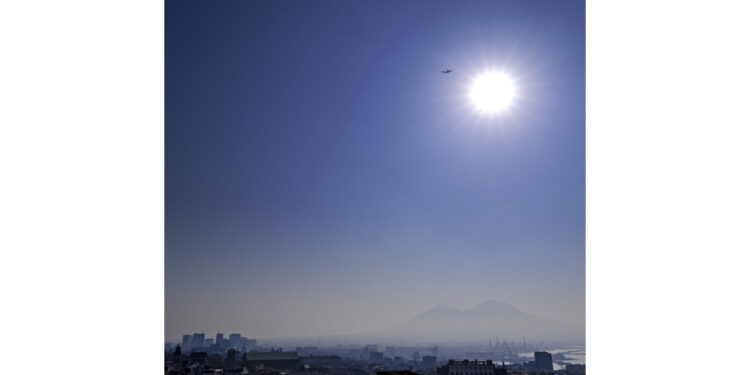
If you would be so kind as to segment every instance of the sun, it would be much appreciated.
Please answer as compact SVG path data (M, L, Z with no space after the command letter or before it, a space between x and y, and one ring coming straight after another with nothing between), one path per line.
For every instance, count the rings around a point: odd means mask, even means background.
M479 75L474 81L471 87L469 95L476 109L482 113L491 114L497 114L506 110L511 106L516 96L517 92L515 83L512 78L503 72L495 71L491 71Z

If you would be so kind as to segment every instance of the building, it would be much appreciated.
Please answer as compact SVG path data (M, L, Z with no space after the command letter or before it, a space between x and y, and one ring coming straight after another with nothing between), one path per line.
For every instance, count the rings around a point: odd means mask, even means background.
M258 371L266 369L288 370L295 371L301 371L302 367L302 363L297 353L298 352L286 352L274 351L272 352L247 352L243 357L245 367L251 371Z
M437 371L438 375L495 375L495 367L492 360L482 361L475 360L471 361L467 360L459 361L453 360L449 360L447 364L441 367Z
M220 332L219 332L216 334L215 343L221 346L222 345L223 345L224 338L224 334Z
M534 353L535 362L535 366L537 370L551 372L553 371L553 364L552 357L551 353L544 351L538 351Z
M232 347L239 348L241 348L241 338L242 338L241 334L237 333L232 333L231 335L230 333L229 340L230 342Z
M193 336L192 341L192 348L200 348L204 347L205 334L203 333L195 333L191 336Z
M437 357L435 356L425 356L422 358L422 362L423 366L428 367L437 367Z
M190 349L192 344L192 335L187 334L189 335L184 335L183 334L181 347L185 349Z
M369 352L369 360L377 362L378 361L382 361L384 358L384 353L380 352Z

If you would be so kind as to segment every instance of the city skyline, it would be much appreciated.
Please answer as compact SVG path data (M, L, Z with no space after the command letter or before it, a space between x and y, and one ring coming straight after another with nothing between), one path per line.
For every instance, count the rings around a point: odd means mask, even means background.
M219 335L230 332L238 338L246 335L254 337L254 342L258 339L271 343L320 344L324 339L327 345L375 343L386 345L399 344L424 345L428 343L441 344L472 345L483 342L487 335L493 336L497 339L502 336L504 341L510 340L544 342L566 345L583 345L583 327L561 321L550 320L529 314L501 301L489 300L467 309L459 309L445 304L437 306L405 321L372 331L351 332L339 334L275 337L263 337L255 335L251 332L238 332L231 330L218 330ZM487 315L494 315L492 323L486 328L481 324L471 324L472 321L487 317ZM539 326L554 330L567 330L566 335L548 335ZM430 334L417 327L431 320L431 326L427 328ZM517 320L518 316L526 317L531 320L525 323ZM194 331L205 333L205 328ZM181 337L184 344L186 333ZM467 322L474 327L466 327ZM166 340L171 343L179 340ZM467 319L461 321L461 315ZM509 319L505 323L502 319Z
M220 331L216 336L215 342L203 333L188 334L183 336L182 343L165 345L165 367L168 372L179 372L184 369L201 370L208 372L217 370L242 373L254 371L275 374L284 370L296 373L344 374L361 373L394 374L406 375L403 369L409 367L409 374L434 375L463 375L469 373L476 375L506 375L506 370L518 374L542 372L560 374L562 370L569 375L585 374L585 349L581 346L562 349L549 350L543 342L535 344L502 340L496 335L494 343L489 339L486 345L394 345L370 343L366 344L326 345L321 342L312 345L296 343L268 343L246 338L237 333L230 334L228 339Z

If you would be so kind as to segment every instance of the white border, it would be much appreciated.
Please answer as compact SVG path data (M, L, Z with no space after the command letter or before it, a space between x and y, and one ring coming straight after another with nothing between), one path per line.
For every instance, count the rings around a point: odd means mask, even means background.
M132 374L134 369L154 374L163 372L163 91L163 2L141 0L135 2L51 1L10 1L0 4L0 166L0 268L2 338L0 342L4 373L54 372Z
M745 341L749 333L748 284L750 216L750 118L748 110L750 79L750 43L749 5L745 2L651 1L604 2L591 0L587 5L587 369L589 374L732 373L747 371L742 359L747 357Z

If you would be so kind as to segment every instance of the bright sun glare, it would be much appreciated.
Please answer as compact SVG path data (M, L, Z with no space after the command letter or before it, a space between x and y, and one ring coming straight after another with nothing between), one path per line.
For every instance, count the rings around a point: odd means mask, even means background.
M470 97L476 109L484 113L495 114L506 110L512 103L516 95L516 86L512 79L507 75L501 72L491 71L478 76L474 81L470 91Z

